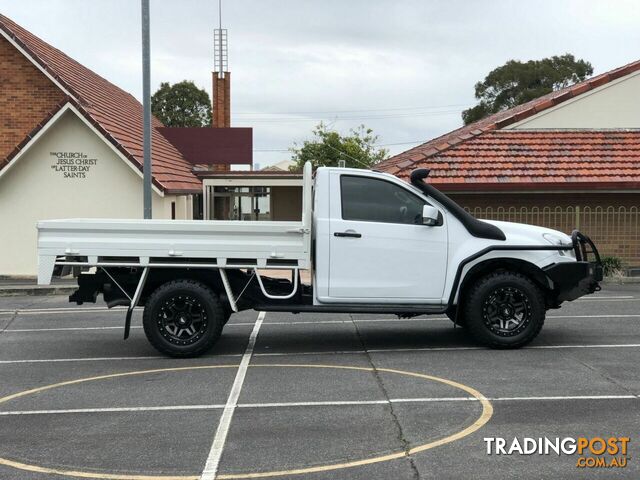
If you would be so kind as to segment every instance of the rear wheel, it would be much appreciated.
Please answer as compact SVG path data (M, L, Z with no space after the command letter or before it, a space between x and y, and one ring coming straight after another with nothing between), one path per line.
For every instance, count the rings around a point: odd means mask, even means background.
M464 315L469 332L477 341L493 348L517 348L525 345L532 341L539 333L544 323L545 315L545 302L541 291L538 286L528 278L520 274L512 272L497 272L482 278L470 288L464 307Z
M156 289L147 299L143 317L143 323L145 334L152 345L159 351L164 354L175 357L191 357L201 355L211 348L219 338L226 319L225 313L217 294L205 285L194 280L176 280L167 283Z

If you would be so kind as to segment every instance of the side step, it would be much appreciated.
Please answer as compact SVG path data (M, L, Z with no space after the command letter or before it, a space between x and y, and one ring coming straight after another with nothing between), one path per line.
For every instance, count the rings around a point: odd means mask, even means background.
M431 314L440 314L445 313L447 309L447 305L438 304L410 305L402 304L366 305L368 304L357 305L351 304L347 305L335 304L329 305L289 304L269 304L267 305L257 305L252 308L258 311L269 311L299 313L309 312L324 313L351 313L356 314L361 313L408 314L412 315Z

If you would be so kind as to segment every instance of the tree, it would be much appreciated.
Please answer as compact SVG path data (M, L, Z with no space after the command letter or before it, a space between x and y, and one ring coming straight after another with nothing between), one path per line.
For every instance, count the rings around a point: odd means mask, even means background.
M172 85L167 82L162 82L159 88L151 98L152 112L166 127L201 127L211 125L211 103L210 98L206 91L197 87L193 81L183 81Z
M320 166L338 166L338 160L344 160L347 167L358 168L369 168L387 157L389 151L375 146L378 136L373 134L372 130L362 125L355 129L351 129L348 135L342 135L338 132L330 129L322 122L313 129L313 139L304 141L301 147L295 144L291 149L292 153L292 160L297 163L291 170L300 170L307 161L311 162L314 169Z
M482 81L475 84L475 98L481 101L477 105L462 112L462 117L465 124L471 123L494 113L522 104L551 92L571 85L584 80L593 73L593 67L589 62L581 59L576 60L573 54L568 54L524 62L516 60L511 60L491 71Z

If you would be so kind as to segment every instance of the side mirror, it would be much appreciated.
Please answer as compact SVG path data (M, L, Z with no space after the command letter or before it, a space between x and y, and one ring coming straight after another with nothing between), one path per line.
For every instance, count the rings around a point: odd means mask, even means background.
M438 221L439 213L438 209L430 205L424 205L422 215L422 224L429 226L433 226L437 225Z

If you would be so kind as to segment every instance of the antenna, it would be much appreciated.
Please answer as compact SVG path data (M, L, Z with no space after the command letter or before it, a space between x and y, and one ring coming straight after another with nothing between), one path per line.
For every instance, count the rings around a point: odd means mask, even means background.
M219 0L219 28L214 29L214 70L218 75L219 79L224 77L224 72L228 71L228 44L227 29L222 29L222 0Z

